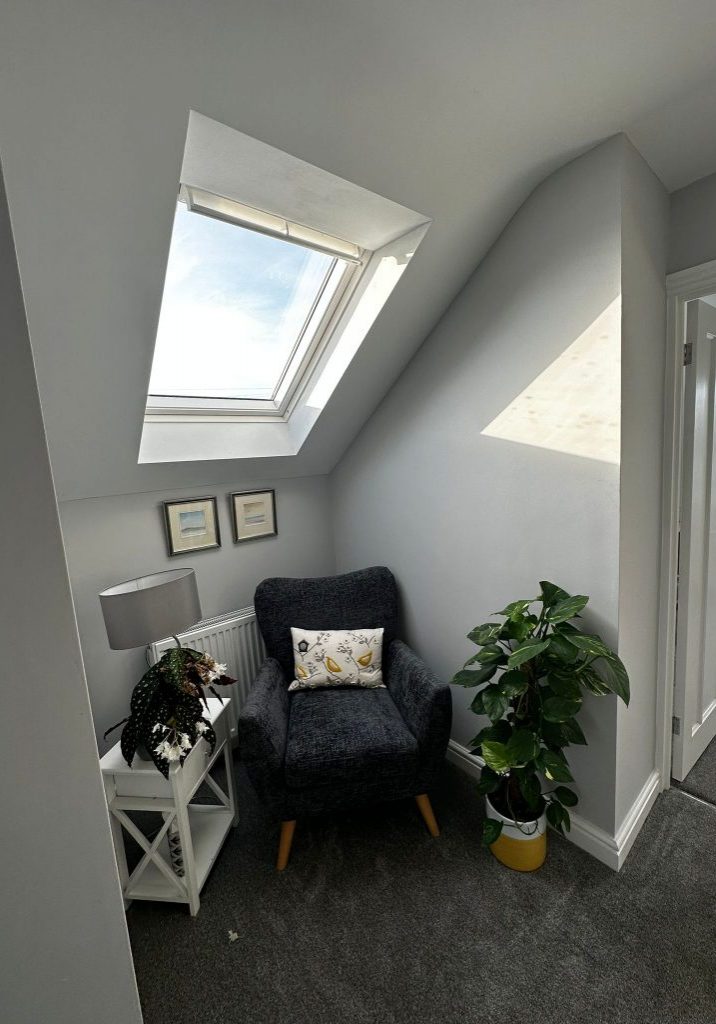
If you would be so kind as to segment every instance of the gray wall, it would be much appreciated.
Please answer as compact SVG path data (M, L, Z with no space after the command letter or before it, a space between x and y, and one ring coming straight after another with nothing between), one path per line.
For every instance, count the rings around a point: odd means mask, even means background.
M670 200L670 221L667 271L670 273L716 259L716 173L672 193Z
M626 140L617 136L553 174L530 196L331 476L338 570L384 561L394 569L403 586L408 638L442 677L449 677L472 650L464 634L507 600L531 595L542 577L591 596L589 623L616 644L618 623L619 465L531 445L529 426L523 428L524 444L483 435L485 428L581 335L621 293L621 184ZM616 701L587 700L582 719L591 744L571 756L577 781L584 780L580 813L611 833L615 823ZM454 737L464 744L477 732L480 723L467 708L472 695L456 688ZM577 431L580 379L564 391L564 416L574 418ZM594 367L594 372L619 373L618 365Z
M273 486L267 481L233 480L201 490L163 491L62 502L60 509L78 621L100 751L118 740L118 732L103 742L101 733L125 716L132 687L146 669L144 650L121 652L109 650L98 598L99 591L114 583L146 573L180 565L192 565L196 570L204 618L252 603L254 590L259 580L272 575L324 575L334 570L333 542L326 477L281 480L276 487L278 536L234 544L226 495L231 491ZM161 503L166 500L197 494L217 495L222 548L170 558L167 554Z
M669 203L666 191L635 148L625 140L622 200L622 383L620 545L619 653L630 671L632 696L629 708L618 705L616 829L621 824L648 776L655 770L659 579L661 532L661 497L665 337L665 282Z
M0 503L0 638L4 713L0 718L0 742L5 769L0 775L4 827L2 841L3 904L0 931L0 1015L6 1024L97 1024L136 1024L141 1018L94 739L88 699L28 334L3 186L0 179L0 305L3 321L3 399L0 408L0 475L3 499Z

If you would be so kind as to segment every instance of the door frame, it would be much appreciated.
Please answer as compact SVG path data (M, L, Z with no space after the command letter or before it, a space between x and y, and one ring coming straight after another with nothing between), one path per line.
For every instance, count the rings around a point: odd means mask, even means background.
M686 340L686 302L716 293L716 259L666 276L667 307L667 329L665 362L663 460L662 481L662 539L661 548L658 651L656 763L661 775L661 789L669 789L671 784L672 724L674 698L679 531L680 527L683 430L683 363Z

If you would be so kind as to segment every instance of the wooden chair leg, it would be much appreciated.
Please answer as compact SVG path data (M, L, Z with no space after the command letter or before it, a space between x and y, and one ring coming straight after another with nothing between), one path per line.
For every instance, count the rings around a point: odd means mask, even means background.
M427 794L422 794L415 797L416 802L425 823L431 836L436 837L440 835L439 829L429 798Z
M290 820L281 822L281 828L277 864L277 870L282 871L286 868L289 858L296 824L296 820Z

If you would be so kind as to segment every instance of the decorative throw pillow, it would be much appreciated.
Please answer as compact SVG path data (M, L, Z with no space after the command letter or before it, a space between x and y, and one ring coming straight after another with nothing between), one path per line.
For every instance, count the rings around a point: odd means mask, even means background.
M328 631L312 631L291 627L293 645L295 678L289 687L290 691L337 686L354 686L370 688L382 687L382 656L383 628Z

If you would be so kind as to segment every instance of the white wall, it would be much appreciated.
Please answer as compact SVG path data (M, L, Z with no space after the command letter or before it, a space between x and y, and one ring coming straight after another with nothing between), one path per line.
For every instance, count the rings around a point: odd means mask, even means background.
M2 815L2 923L0 927L0 1015L5 1024L97 1024L139 1024L141 1017L96 750L42 418L3 185L0 179L0 305L3 321L3 397L0 406L0 475L3 499L0 505L0 647L2 651L3 714L0 718Z
M146 669L144 650L120 652L109 649L98 597L99 590L122 580L180 565L192 565L196 570L204 618L252 603L254 590L259 581L270 575L306 576L330 574L334 568L333 542L326 477L281 480L276 486L278 536L234 544L226 495L233 490L260 489L272 485L270 481L233 480L199 490L163 491L61 502L60 512L97 735L101 751L119 738L117 732L103 742L102 733L126 715L132 688ZM167 553L161 502L197 494L217 495L222 548L170 558Z
M619 338L618 299L621 289L621 182L626 140L617 136L556 172L532 193L330 477L339 571L383 561L394 569L403 587L407 637L442 677L449 678L472 649L464 634L508 600L536 593L538 580L546 578L591 597L589 623L614 645L617 640L619 565ZM582 719L591 745L570 755L582 796L580 813L612 834L615 825L616 700L587 700ZM546 387L551 400L549 412L558 406L554 449L534 446L525 389ZM596 348L585 379L567 351L617 300L616 336L600 347L602 330L592 340ZM479 721L467 708L472 694L455 688L455 739L465 743L478 731ZM580 418L595 378L605 393L604 421L596 432ZM510 429L514 441L483 434L501 412L512 407L516 415ZM586 458L584 437L602 431L607 445ZM550 377L535 381L553 363L559 372L556 387L549 391Z
M670 273L716 259L716 173L695 182L688 186L672 193L670 200L670 221L667 271Z
M665 282L669 203L665 189L633 146L625 141L622 199L622 376L619 653L629 668L632 694L629 708L618 705L617 798L615 808L615 827L620 826L656 763L658 618L661 529L661 503L665 338Z

